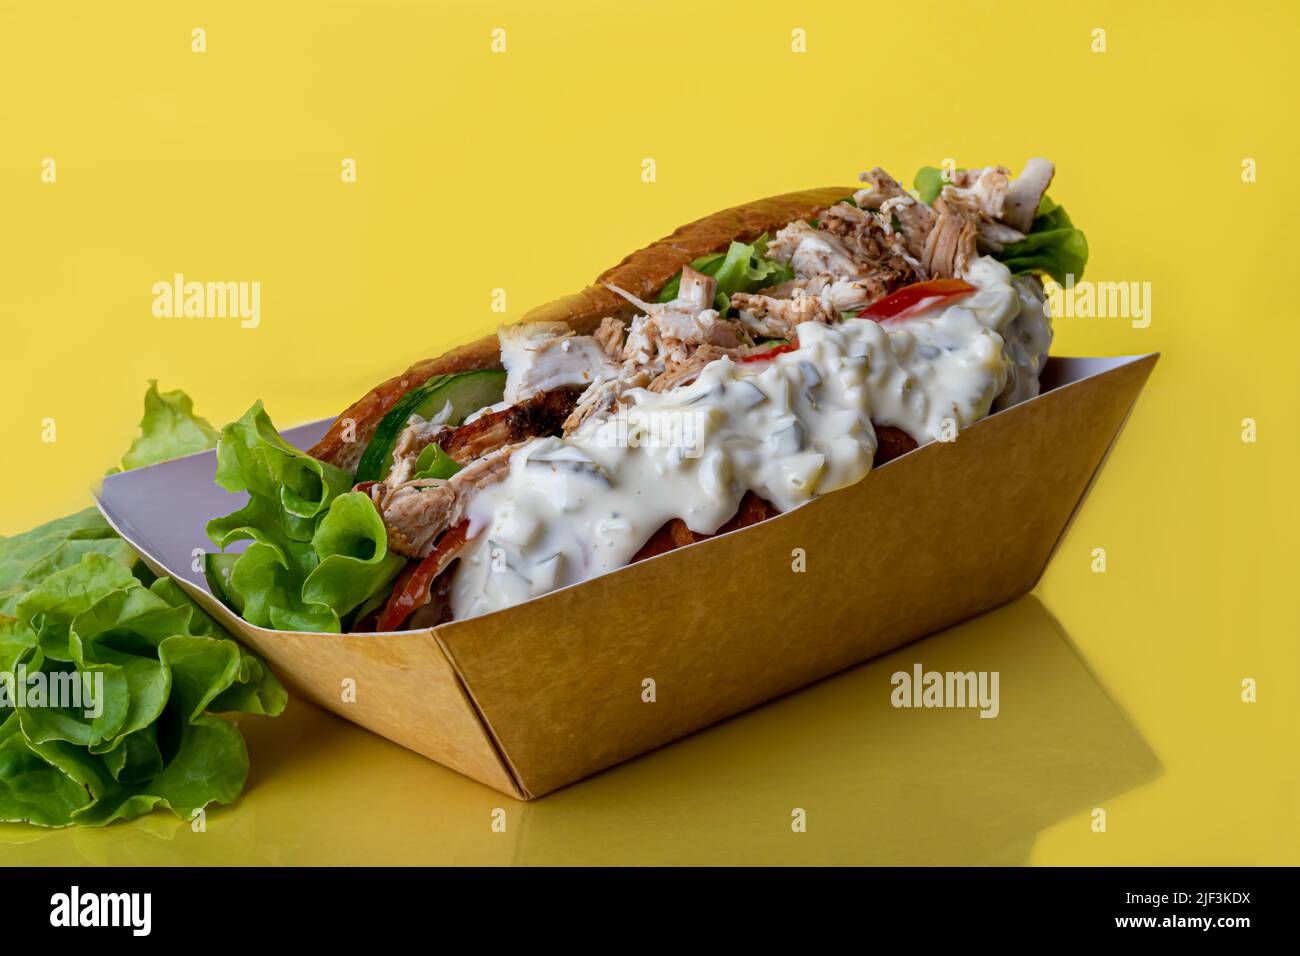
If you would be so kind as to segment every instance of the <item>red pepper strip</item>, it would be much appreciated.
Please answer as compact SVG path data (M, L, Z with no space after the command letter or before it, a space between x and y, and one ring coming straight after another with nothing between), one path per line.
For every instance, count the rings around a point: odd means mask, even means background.
M874 319L878 321L901 318L907 314L943 301L962 297L976 291L974 286L960 279L934 279L905 286L876 302L862 312L860 316Z
M445 532L430 554L417 564L413 563L399 576L389 600L377 621L376 630L381 632L398 630L402 624L414 611L428 602L430 585L465 542L468 526L467 519Z
M737 362L744 363L763 361L769 360L780 354L795 351L800 347L796 344L786 344L773 347L763 351L756 353L744 355L736 359Z

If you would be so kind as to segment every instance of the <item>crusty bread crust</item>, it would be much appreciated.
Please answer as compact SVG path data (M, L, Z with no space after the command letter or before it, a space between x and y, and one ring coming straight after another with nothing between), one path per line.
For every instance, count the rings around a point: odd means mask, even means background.
M732 240L750 241L765 232L773 232L795 220L807 218L855 191L853 187L826 187L767 198L728 209L681 227L668 236L627 256L619 263L599 276L596 283L577 293L535 308L524 315L520 322L565 321L577 334L590 334L605 316L629 316L636 311L628 302L602 285L607 282L650 301L682 267L700 256L724 250ZM438 374L500 367L498 339L494 334L455 349L439 357L418 362L402 374L379 385L338 417L324 437L308 451L312 456L352 471L381 419L404 394Z

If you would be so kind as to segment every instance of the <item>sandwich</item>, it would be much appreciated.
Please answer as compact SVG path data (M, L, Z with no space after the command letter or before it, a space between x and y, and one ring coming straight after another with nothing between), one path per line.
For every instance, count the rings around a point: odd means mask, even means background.
M214 594L255 625L295 630L372 632L424 628L486 614L781 514L864 478L873 469L930 441L953 441L965 426L1035 395L1053 334L1043 278L1082 277L1087 239L1046 195L1055 167L1035 158L1014 178L1005 167L920 171L910 191L878 167L862 175L858 190L836 187L786 194L716 213L632 254L577 294L538 308L489 337L414 365L345 409L315 446L303 453L280 438L260 403L223 431L218 450L217 483L250 496L247 506L207 527L222 552L209 555L205 567Z

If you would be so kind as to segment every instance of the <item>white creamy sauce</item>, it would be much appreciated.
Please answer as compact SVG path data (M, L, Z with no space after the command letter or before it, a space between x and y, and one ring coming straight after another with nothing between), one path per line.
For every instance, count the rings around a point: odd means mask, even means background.
M1050 325L1030 283L1014 282L1004 265L986 256L973 262L965 277L978 291L950 305L940 304L892 325L853 317L831 326L808 322L798 327L799 348L766 362L736 363L727 357L708 364L694 383L661 394L635 388L624 395L633 407L608 419L591 419L570 437L536 439L513 453L508 476L478 492L469 505L470 537L451 589L451 607L457 620L500 609L624 566L666 521L679 517L696 533L713 533L736 513L742 495L750 489L783 512L862 479L870 470L877 443L871 420L901 428L922 444L986 416L1000 396L1027 392L1050 342Z

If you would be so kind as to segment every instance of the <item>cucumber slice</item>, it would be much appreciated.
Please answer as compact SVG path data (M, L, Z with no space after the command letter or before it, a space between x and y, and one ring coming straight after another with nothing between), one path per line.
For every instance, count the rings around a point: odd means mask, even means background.
M235 553L207 553L204 557L204 575L210 590L217 599L242 617L244 603L231 586L230 577L234 564L243 555Z
M402 397L382 419L360 460L355 478L357 482L382 480L392 467L392 453L398 438L413 414L427 419L437 415L450 403L451 413L448 424L457 425L474 412L501 401L507 374L501 370L480 370L436 377Z

